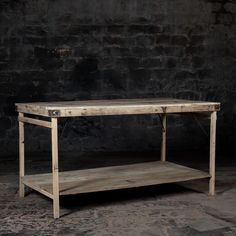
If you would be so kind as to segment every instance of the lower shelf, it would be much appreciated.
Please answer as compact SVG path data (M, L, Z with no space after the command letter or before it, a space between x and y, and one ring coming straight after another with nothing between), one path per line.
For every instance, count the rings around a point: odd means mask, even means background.
M198 179L207 178L211 176L208 173L198 170L168 162L163 162L157 161L155 162L150 162L126 165L81 170L62 172L59 173L60 191L60 195L66 195L101 191L137 187L155 185L159 184L179 182ZM52 198L52 174L39 174L37 175L30 175L23 177L24 184Z

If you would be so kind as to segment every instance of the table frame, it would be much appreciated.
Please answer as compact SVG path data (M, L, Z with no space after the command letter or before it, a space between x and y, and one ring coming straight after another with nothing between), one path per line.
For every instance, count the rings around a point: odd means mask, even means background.
M20 105L16 104L19 114L18 118L19 124L19 196L24 198L25 194L25 185L32 188L45 195L53 200L53 212L54 218L60 218L60 212L59 199L60 195L59 191L59 179L58 156L58 119L61 117L50 117L50 121L43 120L38 118L33 118L27 117L28 112L25 112L20 109ZM25 138L24 129L26 123L44 127L51 130L52 161L52 193L47 192L43 189L32 186L24 181L25 173ZM201 113L192 111L191 114L195 113L196 115L199 114L205 117L210 118L210 142L209 165L209 194L214 196L215 192L215 171L216 131L217 110L219 110L219 104L217 104L215 108L210 111L202 109ZM162 162L166 162L166 152L167 118L167 111L162 109L162 113L156 112L160 116L161 124L161 149L160 158ZM177 113L180 114L187 114L185 113Z

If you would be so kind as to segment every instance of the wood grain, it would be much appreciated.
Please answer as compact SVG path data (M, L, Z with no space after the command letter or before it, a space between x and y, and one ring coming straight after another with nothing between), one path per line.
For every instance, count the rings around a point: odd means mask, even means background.
M25 195L25 187L23 182L22 179L24 177L25 173L25 148L24 127L24 123L20 121L19 122L19 195L20 197L24 197ZM24 118L24 114L23 113L19 113L19 119Z
M59 173L60 185L60 195L76 194L81 193L101 191L144 186L168 183L185 181L211 177L208 173L198 170L168 162L155 161L157 162L150 162L118 166L106 167L82 170L62 172ZM52 194L52 174L41 174L37 175L24 176L24 183L34 189L39 188L51 194Z
M209 166L210 166L209 170L211 177L209 183L209 194L211 195L215 195L215 161L216 137L216 124L217 116L216 112L212 112L211 116L210 131L210 161Z
M58 131L57 118L51 118L51 122L52 126L51 133L52 151L52 182L51 182L53 198L53 206L54 218L59 218L60 216L59 209L60 211L59 200L59 178L58 159ZM44 190L41 188L40 188L40 189Z
M166 140L167 124L167 118L166 114L163 114L161 117L161 161L166 161Z
M220 103L212 102L208 102L185 100L180 99L162 98L155 98L151 99L126 99L104 100L75 101L60 102L56 102L26 103L17 103L16 106L17 111L32 114L53 117L62 117L85 116L117 115L141 114L170 113L198 112L210 112L219 110L220 106Z
M18 119L20 122L27 123L40 126L48 128L51 128L51 122L46 121L37 119L35 119L27 117L19 117Z

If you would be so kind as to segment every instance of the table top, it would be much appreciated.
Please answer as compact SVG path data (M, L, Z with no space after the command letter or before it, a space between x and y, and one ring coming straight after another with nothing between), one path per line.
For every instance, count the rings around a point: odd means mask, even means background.
M171 98L146 98L144 99L124 99L102 100L73 101L49 102L20 103L16 103L16 110L23 113L32 114L50 117L61 117L84 116L114 115L142 114L169 113L194 112L211 112L220 110L220 103L216 102L196 101Z

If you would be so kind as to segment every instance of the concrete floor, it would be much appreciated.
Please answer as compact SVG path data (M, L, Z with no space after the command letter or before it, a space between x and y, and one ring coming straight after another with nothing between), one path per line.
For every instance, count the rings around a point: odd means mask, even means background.
M214 197L207 196L208 188L207 180L195 181L178 184L169 184L152 187L96 193L62 197L61 200L61 218L55 221L52 216L52 204L51 200L35 192L31 192L25 198L21 199L18 196L18 181L17 170L18 164L15 158L0 161L0 235L72 235L120 235L142 235L140 236L168 235L174 236L193 235L222 235L229 236L236 235L236 165L231 161L232 159L222 157L222 160L226 159L229 161L218 162L217 173L217 183L216 183L217 195ZM120 158L116 154L112 161L109 155L103 155L102 159L97 156L85 156L77 158L73 157L69 158L61 158L61 170L75 168L83 168L92 167L96 162L96 166L103 165L117 164L153 160L155 155L147 153L136 157L132 154L127 154ZM32 160L27 162L27 169L31 169L31 173L42 172L50 169L50 164L47 157L43 158L36 155ZM200 158L196 163L186 158L182 161L188 165L194 165L202 169L206 169L206 159Z

